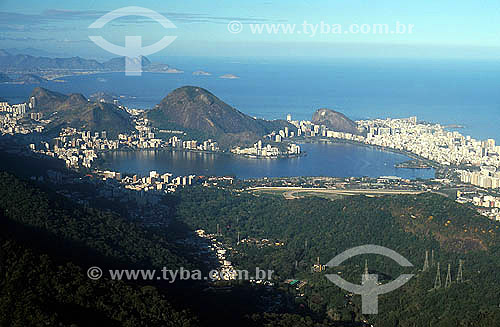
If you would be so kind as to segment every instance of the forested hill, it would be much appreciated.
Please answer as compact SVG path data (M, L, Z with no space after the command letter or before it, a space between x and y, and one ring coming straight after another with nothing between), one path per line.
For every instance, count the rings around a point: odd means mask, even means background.
M134 127L131 119L127 112L114 105L109 103L95 102L88 101L82 94L73 94L67 95L37 87L31 92L30 99L34 97L36 105L33 111L43 113L44 118L50 118L51 122L46 129L46 133L58 133L62 127L72 127L81 130L87 130L93 132L98 132L107 131L108 135L116 138L119 133L126 132L130 132Z
M0 326L93 326L105 324L111 326L198 326L192 315L175 308L153 287L143 287L105 280L93 281L86 276L87 268L93 265L118 268L127 263L129 269L136 267L180 266L186 265L185 261L170 250L176 248L159 236L149 233L115 215L91 209L84 209L60 199L55 194L47 193L6 173L0 173L0 265Z
M153 126L158 127L161 129L177 128L191 132L195 132L207 137L215 137L219 142L230 141L237 141L254 140L259 138L274 131L277 132L281 129L288 127L291 131L297 128L285 121L277 120L270 121L251 117L230 106L208 91L200 87L192 86L183 86L172 91L153 109L146 114L148 119L152 122Z
M0 326L61 325L92 326L104 324L114 326L206 326L234 324L245 326L364 326L364 320L379 326L495 326L500 318L500 280L497 273L500 269L499 224L477 215L473 210L438 195L398 196L371 198L360 196L329 200L313 197L289 200L273 196L194 186L180 190L170 198L175 219L166 230L148 230L113 213L80 206L57 194L5 173L0 174ZM195 268L177 245L164 236L168 232L201 228L214 233L218 225L226 246L235 249L229 252L229 258L238 269L274 270L276 289L260 289L242 282L233 283L231 291L206 291L206 285L170 286L154 282L112 282L106 279L92 281L86 277L87 268L95 265L105 269L159 268L165 266ZM406 286L379 299L379 315L367 317L361 314L360 296L351 297L325 278L326 273L340 272L346 280L358 284L366 259L371 273L378 273L383 284L403 273L412 273L416 275ZM403 268L382 257L365 256L352 259L333 271L313 273L310 268L319 259L323 265L338 254L352 247L366 244L376 244L395 250L414 264L414 268ZM271 296L281 296L281 306L272 313L267 313L268 306L259 306L261 300ZM299 293L282 283L289 278L306 282L306 287ZM435 256L427 271L422 272L425 252L434 250ZM441 265L442 287L433 291L438 261ZM447 289L445 283L448 263L451 269L452 283ZM457 274L459 261L463 259L463 280L459 282Z
M194 228L202 228L212 233L221 225L224 238L237 250L231 259L237 266L252 270L255 266L265 269L272 269L281 280L296 279L307 281L305 303L319 316L327 314L331 319L344 320L354 314L357 321L367 319L376 326L496 326L500 320L500 248L498 238L500 224L478 215L475 211L439 195L429 194L414 196L389 196L378 198L356 196L332 201L315 197L291 200L264 194L233 193L221 190L192 190L180 193L181 200L177 211L179 218ZM391 279L403 273L413 273L417 276L401 289L379 298L380 312L378 316L364 317L359 312L360 296L353 297L354 307L345 301L346 293L325 279L324 273L311 273L311 267L319 260L324 265L338 254L353 247L367 244L376 244L395 250L415 264L413 269L403 269L394 262L381 256L362 256L349 260L345 266L329 272L336 273L340 270L346 280L358 284L367 259L370 271ZM427 272L422 272L426 250L436 255ZM437 263L441 264L442 287L432 291L437 273ZM457 282L460 259L464 261L463 270L463 282ZM448 264L450 264L452 283L449 288L445 288ZM245 241L238 244L238 238Z
M181 268L190 269L202 269L189 260L185 261L185 253L180 253L179 248L164 237L165 233L143 228L113 213L82 207L47 189L43 189L8 173L0 172L0 326L170 326L175 327L227 325L252 326L287 326L295 322L302 326L318 327L330 325L315 322L303 312L299 315L295 313L255 315L263 310L256 308L260 301L253 288L242 285L229 293L207 292L207 284L191 283L171 284L154 281L112 281L104 277L97 281L90 280L87 276L87 268L98 265L104 272L110 269L160 269L164 267L174 270Z

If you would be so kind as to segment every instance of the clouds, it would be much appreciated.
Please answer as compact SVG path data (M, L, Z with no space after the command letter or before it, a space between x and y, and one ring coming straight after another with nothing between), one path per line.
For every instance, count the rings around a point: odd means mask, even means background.
M42 14L44 18L51 20L55 20L78 19L96 19L101 16L108 12L107 11L89 10L76 10L54 9L46 9Z
M29 14L13 12L0 12L0 24L5 24L5 22L21 22L25 25L40 25L62 21L86 20L91 21L97 19L110 11L102 10L76 10L54 9L48 9L39 14ZM173 21L188 23L215 23L226 24L230 21L237 20L246 23L254 23L279 22L284 20L279 20L260 17L230 16L220 16L197 13L175 12L160 12L160 14ZM137 16L122 17L123 20L132 21L136 23L154 23L154 21L140 16L140 11Z
M56 39L54 38L36 38L24 36L16 37L12 37L0 36L0 41L6 41L25 42L39 42L56 41Z
M45 32L53 32L86 31L89 24L109 12L105 10L77 10L55 9L48 9L38 14L31 14L16 12L0 12L0 29L5 33L11 33L5 36L19 41L27 35L20 36L20 34ZM239 21L246 24L253 23L278 22L283 20L272 20L268 18L258 17L230 16L219 16L200 13L184 12L161 12L160 14L171 20L176 24L226 24L230 21ZM109 25L116 27L122 27L128 24L140 25L153 24L158 24L154 20L141 16L139 11L136 15L121 17Z
M67 47L83 49L89 42L88 38L90 34L88 26L102 16L110 12L110 10L101 10L99 6L97 10L75 10L52 8L46 9L38 13L34 12L0 11L0 28L2 32L0 40L5 41L4 47L31 46L31 43L37 43L37 47L42 47L41 43L45 42L44 47L54 47L62 48ZM275 23L284 21L265 17L238 15L196 12L189 9L187 12L175 11L160 11L159 13L174 23L180 29L176 32L181 34L185 40L214 39L216 35L224 37L226 29L221 28L231 21L239 21L244 24L271 22ZM145 36L146 42L152 42L164 32L158 22L147 17L142 16L140 11L131 15L118 18L109 23L100 33L113 43L123 42L123 31L127 30ZM220 34L216 34L218 30L224 31Z

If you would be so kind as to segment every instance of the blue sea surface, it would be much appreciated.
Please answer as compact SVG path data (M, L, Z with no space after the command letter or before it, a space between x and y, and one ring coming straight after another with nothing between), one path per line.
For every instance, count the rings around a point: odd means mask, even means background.
M64 82L48 81L39 86L65 93L82 93L87 96L100 91L120 96L121 103L132 108L151 109L174 89L186 85L200 86L207 89L227 103L248 115L268 119L284 119L289 112L294 120L310 120L315 110L325 107L342 112L352 119L397 118L416 116L421 120L448 125L462 125L457 131L478 139L494 138L500 144L500 131L498 127L500 115L500 62L486 61L480 62L423 60L419 61L398 60L280 59L248 59L171 57L157 60L184 71L180 74L144 73L140 76L127 76L123 73L108 73L63 77ZM288 176L367 176L394 175L406 178L433 177L434 171L416 171L395 169L393 164L409 159L400 155L357 146L321 145L316 146L304 145L309 155L303 158L282 160L223 159L219 156L179 153L170 155L153 153L115 155L112 168L145 174L150 170L169 171L180 174L235 175L241 177ZM26 85L0 84L0 97L14 102L26 101L34 86ZM199 70L209 72L209 76L192 75ZM227 73L239 77L235 79L220 78Z
M88 96L93 93L101 91L123 96L122 101L126 106L150 109L175 88L186 85L194 85L204 87L229 104L249 115L269 119L285 118L290 112L294 119L311 119L313 112L321 107L325 107L340 111L353 119L361 119L417 116L422 120L444 124L462 125L461 133L481 139L494 138L500 144L500 130L498 126L500 115L500 62L440 61L424 60L420 61L398 60L339 60L275 59L271 60L255 59L171 58L164 58L160 60L182 70L183 74L143 73L141 77L127 76L122 73L111 73L66 77L62 78L65 82L47 82L40 86L65 93L78 92ZM14 102L25 101L34 86L24 85L0 84L0 96ZM209 72L211 76L196 76L191 74L198 70ZM239 79L221 79L222 74L235 74Z

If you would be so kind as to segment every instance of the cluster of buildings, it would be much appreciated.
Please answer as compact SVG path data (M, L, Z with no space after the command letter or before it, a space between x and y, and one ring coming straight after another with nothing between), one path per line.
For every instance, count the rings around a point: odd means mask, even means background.
M382 119L361 121L357 123L368 132L364 142L370 144L413 153L422 157L436 162L445 166L459 166L463 165L500 167L500 146L496 146L495 140L491 139L484 141L476 140L468 136L464 136L456 131L447 131L444 127L439 124L430 124L418 123L416 117L412 117L407 119Z
M274 130L271 134L264 136L272 141L279 143L288 138L292 138L295 136L301 136L302 134L299 128L296 133L295 131L291 131L288 127L284 127L284 129L277 131L279 132L274 132Z
M0 112L7 113L9 113L16 117L17 116L21 116L26 114L27 108L27 104L25 103L11 105L7 102L0 102Z
M99 179L105 182L103 188L98 191L100 192L104 190L105 193L99 195L103 197L111 199L127 199L143 205L158 205L162 200L164 194L175 192L178 187L190 186L194 184L196 179L196 175L180 176L174 176L170 173L166 173L161 175L155 171L151 171L148 176L140 176L136 175L130 176L125 176L118 172L106 170L96 170L94 173Z
M500 171L497 171L497 168L492 166L484 166L478 171L473 172L466 170L457 170L460 176L461 182L474 185L483 188L489 188L496 189L500 188Z
M500 221L500 197L477 192L473 191L468 192L466 191L457 191L457 202L464 204L470 204L475 206L479 208L478 210L482 215L494 220Z
M265 137L275 142L281 142L286 139L297 137L327 137L344 138L363 142L364 138L358 138L358 135L354 134L337 132L332 130L329 130L327 126L314 124L313 122L305 120L297 121L299 120L292 120L292 117L289 113L287 116L287 122L296 127L291 131L287 126L277 132L273 132Z
M353 141L365 144L387 148L399 151L412 153L446 167L450 167L459 177L462 183L470 184L485 189L500 190L500 148L493 139L481 141L468 136L463 135L457 131L448 131L445 126L439 124L419 123L416 117L401 119L386 119L364 120L358 121L358 129L365 132L360 135L329 130L325 125L318 125L308 121L292 121L291 115L287 115L287 121L297 127L296 136L332 138ZM488 194L481 195L476 191L473 195L467 196L461 195L457 201L461 203L469 203L477 207L482 214L493 219L499 219L499 209L497 205L496 198Z
M456 131L447 131L444 126L437 124L419 123L416 117L401 119L386 119L364 120L358 121L358 128L365 135L358 135L330 130L324 125L318 125L308 121L292 121L289 114L286 119L298 128L297 136L334 138L355 141L363 143L412 153L445 166L462 166L469 165L477 167L486 166L500 168L500 146L496 145L495 140L491 139L483 141L475 139L469 136L465 136ZM486 170L481 170L480 176L495 178L499 177Z
M42 114L32 113L28 116L27 111L34 108L35 102L34 98L32 98L29 103L23 103L11 105L7 102L0 102L0 135L29 134L35 132L42 132L45 125L50 121L42 121Z
M271 246L280 247L285 245L285 243L283 242L278 240L272 241L268 239L262 239L252 238L251 237L240 240L239 243L243 244L256 246L260 248L263 247L273 247Z
M33 143L28 146L32 151L64 160L69 168L90 167L100 151L115 150L122 148L143 149L171 148L200 151L220 151L218 144L213 140L209 139L199 143L195 140L184 141L177 136L173 136L167 141L157 138L149 124L148 120L140 117L143 110L123 108L134 117L136 131L129 134L120 132L117 139L111 139L106 131L92 133L88 131L79 131L74 128L64 128L57 137L48 142ZM36 100L33 96L28 103L11 105L7 102L0 102L0 135L29 134L36 132L40 133L44 131L46 125L50 123L50 120L43 120L43 113L33 112L28 112L29 109L34 109L36 105ZM182 131L177 131L183 135Z
M234 280L238 279L239 275L237 270L233 266L231 262L227 260L227 250L222 242L217 240L218 235L214 234L207 234L204 230L200 229L195 231L198 237L206 239L210 242L207 246L207 250L211 251L215 253L217 257L219 265L218 269L218 274L214 276L210 276L212 280L223 280L227 281Z
M358 123L368 131L364 143L370 144L413 153L422 157L436 162L444 166L461 167L455 171L459 174L461 182L485 188L491 188L496 189L500 188L500 173L496 171L500 166L500 146L497 146L494 139L489 139L485 141L477 140L468 136L464 136L456 131L446 131L444 127L438 124L418 124L416 117L406 119L394 119L362 121Z
M38 144L33 143L28 146L33 151L64 160L69 168L81 168L79 167L91 168L92 164L97 157L99 152L112 150L125 149L155 149L172 147L178 149L205 151L220 151L217 143L210 139L199 143L195 140L189 141L183 141L175 136L166 141L155 137L154 133L147 129L142 125L135 126L140 131L129 134L119 133L117 139L110 139L107 131L98 132L82 131L70 127L62 129L58 136L53 139L52 142L42 142Z
M366 136L333 131L322 125L316 125L309 121L290 121L299 129L297 135L301 134L312 137L317 136L348 140L391 149L399 151L409 152L444 166L457 167L463 168L457 170L463 183L467 183L485 188L500 188L500 172L496 172L500 167L500 146L496 145L495 140L491 139L483 141L475 139L469 136L464 136L456 131L448 131L439 124L418 123L416 116L404 119L386 119L364 120L357 122L360 130L364 130ZM482 169L472 172L473 167ZM290 115L286 118L291 119Z
M108 140L106 131L92 133L89 131L79 131L74 128L63 128L57 137L52 140L51 144L44 142L37 144L32 143L29 146L32 151L64 160L67 166L71 168L81 168L79 167L91 168L93 162L97 157L98 151L119 149L119 140Z
M120 173L111 171L105 171L101 174L108 178L114 178L120 181L121 184L127 189L146 192L153 191L165 192L167 193L174 192L178 186L187 186L192 185L196 175L181 176L173 177L173 174L167 173L161 175L155 171L150 171L149 176L139 177L136 175L122 177Z
M233 153L239 155L245 155L253 157L276 157L281 156L300 155L301 151L300 146L294 143L288 145L286 151L281 151L278 147L274 147L270 144L264 145L261 139L253 145L253 147L245 148L236 147L230 150Z
M185 135L185 132L181 131L170 131L160 130L160 133L179 134L179 136L174 136L165 141L162 139L157 137L149 123L148 119L137 117L145 111L143 110L126 109L130 114L135 117L135 128L137 131L130 134L119 134L118 137L121 146L138 149L153 149L169 147L179 149L203 151L220 151L218 144L211 139L206 140L199 143L195 140L181 140L180 135Z
M176 136L172 136L174 137L169 138L166 144L172 148L181 149L216 152L221 150L218 145L214 140L210 139L204 141L200 143L195 140L184 141Z
M296 135L298 137L302 136L305 137L319 137L342 138L357 141L362 141L365 139L357 134L354 134L334 131L329 129L326 125L319 125L307 120L300 120L302 121L292 120L291 114L287 115L287 120L290 124L294 125L297 129L296 134L292 132L287 136L292 138ZM360 127L359 130L361 132L364 130Z

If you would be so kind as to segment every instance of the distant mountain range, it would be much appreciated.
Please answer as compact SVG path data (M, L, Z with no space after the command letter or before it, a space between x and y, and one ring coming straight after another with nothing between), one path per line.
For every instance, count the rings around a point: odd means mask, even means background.
M43 82L46 82L47 80L37 75L30 73L22 73L10 74L10 75L3 73L0 72L0 83L26 84L39 84Z
M115 136L121 132L130 132L133 128L133 124L127 112L110 103L92 102L88 100L81 94L74 94L66 95L48 90L43 88L36 87L30 96L35 98L35 104L34 112L40 112L44 114L44 117L53 121L47 127L48 133L56 133L63 127L73 127L82 130L87 130L95 132L107 131L109 136Z
M195 86L184 86L172 91L157 105L151 110L146 112L145 116L153 126L161 130L182 130L188 133L188 137L197 138L214 138L224 147L239 145L251 144L264 136L288 127L290 131L296 131L297 127L284 120L268 120L253 118L227 104L205 89ZM115 98L100 92L88 99L81 94L73 94L67 95L37 87L33 91L30 97L34 97L36 103L34 111L43 113L45 118L53 121L46 127L48 132L58 132L61 127L72 127L82 130L88 130L93 132L108 131L108 135L116 135L120 132L129 132L134 128L129 114L112 103ZM363 133L358 127L356 123L340 113L332 110L323 108L316 111L312 119L313 123L326 126L331 130L359 135Z
M26 48L8 48L3 50L9 53L9 54L14 55L20 54L36 56L51 57L61 57L61 55L40 49L30 47Z
M173 91L169 94L153 109L147 113L147 117L156 127L165 129L178 128L201 133L208 137L214 137L220 140L230 142L234 140L250 142L274 131L278 131L286 126L293 130L297 128L283 120L268 121L251 117L241 112L227 104L208 91L202 88L194 86L184 86Z
M120 57L111 59L102 63L96 60L90 59L85 59L80 57L62 58L55 58L34 56L26 54L12 54L5 50L0 49L0 72L9 73L27 73L25 72L44 74L78 71L125 71L125 57ZM159 63L152 63L147 57L142 57L142 67L143 71L150 72L179 73L184 72L168 65Z
M125 60L123 57L119 58L114 58L102 63L91 59L85 59L80 57L62 58L37 57L35 56L23 54L12 55L4 50L0 50L0 69L8 71L21 70L19 71L36 70L65 69L70 70L107 70L112 71L117 70L124 70L125 64ZM152 63L144 56L142 60L143 67L146 67Z
M297 128L284 120L269 121L250 117L230 106L205 89L193 86L186 86L177 89L168 94L156 107L145 114L154 127L161 129L177 129L187 131L193 138L216 138L222 145L243 144L254 142L261 137L274 131L278 131L286 126L293 130ZM88 130L93 132L108 131L108 135L116 135L120 132L128 132L133 130L133 124L128 113L106 100L107 95L98 93L89 98L77 93L66 95L37 86L29 97L35 97L35 107L33 111L43 113L43 117L52 121L47 127L46 132L54 134L59 132L62 127L72 127L82 130Z

